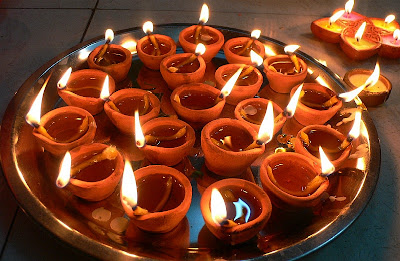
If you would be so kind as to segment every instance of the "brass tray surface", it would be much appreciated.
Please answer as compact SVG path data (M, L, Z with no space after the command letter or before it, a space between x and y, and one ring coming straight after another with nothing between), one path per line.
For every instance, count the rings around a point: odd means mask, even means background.
M373 193L378 179L380 166L380 145L375 127L367 111L363 111L362 118L363 122L362 135L354 146L365 144L368 148L368 152L363 158L347 160L342 170L333 177L339 185L328 193L332 196L345 196L345 201L332 201L328 199L319 213L304 213L293 215L275 209L269 225L260 233L259 237L237 246L226 245L214 238L206 228L199 207L200 195L197 190L196 181L192 179L193 193L192 205L186 217L175 231L162 235L157 235L141 232L129 224L128 228L136 235L134 239L126 237L124 233L111 228L110 222L116 218L126 218L119 203L119 187L111 197L98 203L88 203L55 186L55 181L59 159L54 158L37 145L32 133L32 128L25 122L24 118L45 79L52 69L53 74L46 90L43 101L42 114L64 104L57 95L56 83L66 69L70 66L75 70L87 67L86 60L79 58L82 53L89 52L104 42L103 37L100 36L72 48L56 57L41 67L27 79L9 104L3 120L1 134L1 155L3 171L13 192L21 207L38 223L64 242L96 258L111 260L120 259L194 259L207 257L229 259L260 259L266 256L274 260L296 259L324 245L337 236L355 220L366 206ZM297 53L317 75L323 78L328 85L337 92L343 92L346 88L344 82L327 68L305 53ZM131 39L139 39L144 36L141 28L137 27L117 32L113 43L120 44ZM190 24L168 24L155 26L155 33L169 35L177 42L179 32ZM223 32L226 40L234 37L249 36L249 32L218 26L212 26ZM277 53L283 53L284 43L261 35L260 40ZM135 54L129 76L135 86L137 75L143 64ZM104 222L94 217L93 210L103 207L112 213L111 218ZM226 63L222 50L213 61L217 64ZM190 158L197 169L202 163L202 158ZM259 180L257 166L251 166L256 180ZM336 128L344 132L349 127L344 124ZM343 110L350 110L356 106L352 103ZM273 144L265 155L273 153ZM309 76L306 81L313 82L313 78ZM178 53L183 51L178 46ZM138 166L141 162L133 162Z

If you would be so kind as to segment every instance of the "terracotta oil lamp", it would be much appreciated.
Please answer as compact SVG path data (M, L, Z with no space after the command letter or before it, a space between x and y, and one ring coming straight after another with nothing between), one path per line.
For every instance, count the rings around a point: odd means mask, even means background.
M265 192L255 184L245 180L229 178L216 182L205 190L201 198L200 207L207 228L218 238L232 245L235 245L246 241L256 236L266 223L270 217L272 209L271 201Z
M382 75L379 75L379 78L376 84L372 85L367 88L363 89L358 96L366 106L371 107L378 106L385 102L389 97L392 88L392 84L387 78ZM360 86L365 82L367 78L371 76L373 72L372 70L362 69L354 69L347 72L344 77L344 82L346 82L351 89L356 89Z
M378 54L383 57L392 59L396 59L400 58L400 42L399 37L400 39L400 30L396 29L393 33L394 34L383 35L381 36L382 42L381 47L379 50Z
M232 91L228 97L226 97L226 103L233 105L237 105L241 101L245 99L251 98L255 96L259 90L263 82L263 77L260 71L252 65L248 65L243 68L243 70L235 84ZM215 77L218 89L222 89L235 72L244 65L238 64L226 64L218 68L215 73ZM262 65L262 59L259 55L260 60Z
M261 98L251 98L242 101L237 105L234 112L236 119L245 122L255 129L258 132L266 112L269 100ZM273 136L281 129L283 125L286 121L286 117L282 117L276 118L280 114L284 112L278 105L273 102L271 102L273 106L274 116L276 120L274 124L274 129Z
M224 37L222 33L218 30L214 28L205 25L209 17L209 12L208 7L205 3L202 8L198 25L194 25L184 29L180 32L179 37L179 42L185 52L190 53L194 53L198 43L203 43L206 47L206 52L202 56L206 63L209 63L213 57L214 58L224 44Z
M395 16L393 15L388 15L385 19L379 18L368 18L379 31L379 35L380 33L381 37L385 35L392 35L393 33L396 29L400 29L400 26L398 22L396 21L395 20Z
M323 196L329 186L329 180L321 175L319 166L309 158L300 154L292 152L282 152L268 156L262 163L260 170L260 176L262 185L274 205L281 209L288 211L294 211L305 208L311 208L319 205L322 201Z
M182 221L190 207L192 196L192 188L190 183L186 176L177 170L170 167L159 165L153 165L142 168L133 172L129 162L126 160L121 190L121 203L126 213L134 224L141 229L146 231L158 233L165 233L172 230Z
M137 52L140 59L144 64L147 67L153 70L160 70L160 64L163 59L168 56L172 55L176 53L176 45L174 41L171 37L164 35L157 34L153 34L153 23L149 21L144 23L143 30L147 35L139 40L137 46Z
M184 53L176 54L169 56L162 60L160 67L160 71L164 79L167 83L169 88L173 90L179 86L184 84L191 83L202 82L205 74L206 69L206 65L204 60L201 54L204 53L204 45L199 44L197 49L196 54L188 53Z
M108 93L113 93L115 90L115 83L113 79L108 76L108 74L102 71L93 69L85 69L76 71L71 74L72 67L70 67L58 83L58 95L69 105L79 107L84 109L93 115L100 113L103 109L104 101L101 97L102 88L108 88Z
M357 22L358 21L366 18L365 16L353 11L352 11L354 4L354 0L350 0L348 1L347 1L344 8L345 12L339 19L339 23L341 23L345 26L350 26ZM343 10L344 9L337 9L333 12L335 13Z
M230 39L225 43L223 48L225 56L228 62L232 64L243 64L252 65L253 63L250 56L250 51L252 50L256 53L263 58L265 54L265 50L264 46L261 42L257 40L260 36L261 32L260 30L253 30L251 34L251 38L247 37L239 37Z
M222 118L215 120L205 125L201 133L201 147L204 153L205 163L208 169L218 175L228 177L233 177L241 175L265 150L265 143L269 142L273 137L274 121L273 112L271 103L270 110L267 109L266 115L258 133L249 125L245 122L234 119Z
M159 115L160 107L160 102L156 96L150 92L141 89L132 88L128 89L123 89L116 92L111 95L108 100L104 105L104 109L109 118L114 125L122 132L129 135L133 135L135 133L134 128L134 114L135 110L139 110L140 120L141 124L143 124L151 119L156 117Z
M293 117L301 124L305 126L312 124L323 124L333 117L342 107L343 103L341 99L337 98L336 93L330 89L324 86L317 83L304 83L302 88L301 97L297 106L296 112ZM297 88L294 88L291 92L292 96L297 89Z
M378 51L381 45L381 38L373 25L363 20L359 20L354 26L350 26L344 29L341 34L340 45L343 51L346 55L352 59L357 60L363 60L368 58L378 53Z
M340 10L332 15L331 17L327 18L323 18L316 20L311 23L311 30L314 35L322 40L326 42L333 43L339 43L340 39L340 35L342 31L345 27L344 24L337 22L337 21L345 12L345 10Z
M361 113L357 111L353 126L347 137L333 128L323 125L310 125L303 128L297 135L294 145L295 151L308 157L315 162L320 163L318 147L321 146L329 159L336 168L343 164L345 160L349 157L352 147L351 142L358 137L360 133Z
M97 143L92 143L79 146L70 151L70 155L68 156L69 152L65 155L56 183L58 187L65 187L76 196L89 201L99 201L108 197L113 193L121 178L123 173L123 169L124 165L122 156L115 147Z
M291 89L297 85L303 82L307 75L307 64L301 59L296 56L294 52L299 47L296 45L290 45L285 47L288 55L278 55L269 57L264 60L264 71L268 79L270 88L276 92L281 93L290 93Z
M117 83L122 81L126 78L131 66L132 60L132 56L131 51L119 45L111 44L109 43L114 39L114 34L110 28L106 32L105 37L106 41L105 44L94 49L90 54L87 60L88 64L90 68L95 69L101 70L109 74Z
M180 120L168 117L163 117L150 120L143 125L143 135L139 135L140 129L140 124L138 120L134 122L139 125L135 127L135 134L136 144L143 152L145 156L151 163L172 166L176 165L183 160L184 157L188 155L195 142L195 133L192 127L188 124Z

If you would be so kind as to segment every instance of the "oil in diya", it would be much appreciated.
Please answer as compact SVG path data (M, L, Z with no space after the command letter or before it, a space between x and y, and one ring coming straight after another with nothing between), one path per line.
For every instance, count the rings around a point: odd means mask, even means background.
M114 191L122 176L123 170L123 158L115 147L97 143L92 143L79 146L66 153L62 162L59 175L56 182L56 185L61 188L65 187L76 196L89 201L100 201L110 196Z
M206 51L202 56L207 64L209 63L213 57L215 57L218 52L224 44L224 35L218 30L214 28L204 25L207 23L209 16L209 10L207 5L203 4L200 16L199 23L196 25L191 26L182 30L179 35L179 42L185 52L190 53L194 53L197 45L200 43L204 44L206 47Z
M229 178L217 182L208 187L203 193L200 204L201 211L207 227L216 237L232 245L241 243L251 239L262 229L268 220L271 214L272 206L268 196L262 189L255 184L245 180Z
M131 51L119 45L110 44L114 38L114 34L111 29L107 29L105 35L105 44L94 49L90 54L87 60L88 64L90 68L95 69L101 70L109 74L117 83L122 81L126 78L131 66L132 60L132 56Z
M137 46L137 52L140 59L144 64L147 67L153 70L159 70L161 61L166 57L172 55L176 53L176 45L174 41L171 37L164 35L157 34L153 34L153 23L150 21L148 21L143 24L143 30L147 35L139 40Z
M225 43L223 48L225 56L228 62L232 64L243 64L252 65L253 63L250 56L250 51L253 51L263 58L265 54L265 50L264 46L261 42L257 40L260 36L261 32L260 30L253 30L251 33L251 38L247 37L243 37L233 38L229 40Z
M322 40L326 42L333 43L339 43L340 39L340 35L342 31L345 27L344 24L337 22L337 20L341 17L342 17L345 12L345 10L340 10L332 15L331 17L327 18L323 18L316 20L311 23L311 30L314 35Z
M195 142L195 133L192 127L188 124L180 120L168 117L156 118L146 122L143 126L143 132L137 115L135 118L135 135L136 145L141 150L142 150L145 156L151 163L172 166L176 165L184 159L189 153Z
M191 204L192 192L191 184L185 175L175 169L166 166L158 165L152 165L136 170L134 175L131 165L126 160L121 189L121 203L126 213L134 224L141 229L149 232L164 233L170 231L178 225L185 216Z

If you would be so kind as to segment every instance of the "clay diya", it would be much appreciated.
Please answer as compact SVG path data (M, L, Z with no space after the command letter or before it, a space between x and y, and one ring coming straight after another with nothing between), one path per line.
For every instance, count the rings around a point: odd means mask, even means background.
M253 66L250 65L243 68L243 69L231 92L227 98L226 96L226 101L228 104L235 105L241 101L245 99L251 98L255 96L259 90L263 82L263 77L259 70ZM242 65L238 64L226 64L218 68L215 73L215 77L218 89L222 89L226 84L227 82L232 76Z
M109 74L117 83L122 81L126 78L131 66L132 60L132 56L131 52L127 49L119 45L110 44L114 37L112 30L108 29L106 32L106 40L105 44L94 49L90 54L87 60L88 64L90 68L95 69L101 70Z
M299 123L305 126L312 124L323 124L331 118L339 111L343 104L342 100L338 98L335 92L324 86L316 83L304 83L301 95L294 117ZM291 95L293 95L297 88L295 88L291 91Z
M218 175L226 177L232 177L240 175L264 152L265 148L264 144L260 145L257 144L258 136L256 131L251 126L244 122L238 120L225 118L221 118L216 120L212 121L205 125L201 133L201 147L204 153L205 163L208 169ZM256 146L251 146L253 144Z
M203 4L198 25L194 25L184 29L180 32L179 37L179 42L185 52L190 53L194 53L198 43L203 43L206 47L206 51L202 56L206 63L209 63L213 57L214 58L224 44L224 35L218 30L214 28L204 25L208 21L209 13L208 6L205 4Z
M110 102L106 102L104 105L104 109L109 118L114 125L123 133L131 135L135 133L134 128L134 114L135 110L139 111L140 120L141 124L143 124L151 119L156 117L159 115L160 107L160 102L156 96L150 92L141 89L131 88L129 89L123 89L118 91L114 93L110 96Z
M192 127L188 124L180 120L167 117L153 119L145 123L142 128L144 135L145 142L136 140L136 144L143 152L145 156L151 163L172 166L177 165L184 157L188 155L195 142L195 133ZM139 137L136 134L136 139Z
M207 123L217 118L220 114L225 104L225 99L219 99L220 91L217 89L209 85L201 83L194 83L180 86L173 91L170 97L172 106L176 112L180 117L186 121L191 122L203 124Z
M239 37L230 39L225 43L223 48L225 56L228 62L232 64L243 64L252 65L253 63L250 56L250 51L252 50L262 57L264 57L265 53L265 47L261 42L257 40L260 36L261 32L260 30L253 30L251 34L251 38L247 37Z
M382 38L383 35L392 35L393 33L396 29L400 29L400 26L398 22L396 21L395 20L395 16L393 15L388 15L385 19L379 18L369 18L369 19L373 24L376 28L377 27Z
M68 153L64 158L60 173L56 183L58 187L65 187L76 196L89 201L100 201L110 196L114 191L122 176L124 164L122 156L115 147L93 142L92 144L87 144L77 147L70 151L70 159L67 159Z
M183 84L201 82L205 74L206 66L205 62L201 54L203 50L200 49L202 45L199 45L198 53L194 54L190 53L185 53L177 54L169 56L162 60L160 67L160 71L164 79L167 83L169 88L172 90Z
M333 14L331 17L327 18L323 18L316 20L311 23L311 30L314 35L322 40L326 42L333 43L339 43L340 39L340 35L342 31L345 27L343 23L340 23L336 21L345 13L345 10L341 10Z
M108 74L102 71L93 69L85 69L76 71L71 74L72 67L70 67L58 83L58 95L69 105L79 107L84 109L93 115L100 113L103 109L104 100L101 97L102 88L108 88L108 93L113 93L115 90L115 83L113 79L108 77Z
M394 34L382 35L381 38L382 40L381 47L379 50L378 54L383 57L392 59L396 59L400 58L400 40L399 42L400 35L400 30L396 29L393 33Z
M261 98L251 98L242 101L237 105L234 112L236 119L245 122L258 132L261 124L264 118L269 100ZM281 117L277 118L278 115L284 111L276 104L272 102L274 114L274 118L278 120L275 120L273 136L281 129L283 125L286 121L286 117Z
M297 85L303 82L307 75L307 64L301 59L294 55L293 51L290 55L278 55L269 57L264 60L264 71L268 79L270 88L276 92L281 93L290 93L291 89Z
M386 101L389 97L392 88L392 84L387 78L382 75L379 75L379 78L376 84L370 86L362 90L358 96L366 106L372 107L380 105ZM355 69L348 71L345 75L343 79L351 89L356 89L360 86L372 75L373 71L365 69Z
M244 242L256 236L266 223L270 217L272 209L271 201L265 192L255 184L245 180L229 178L215 183L204 191L200 204L201 211L207 227L216 237L233 245Z
M157 34L153 34L153 23L149 21L143 24L143 30L147 35L139 40L137 44L137 52L140 59L145 66L153 70L160 70L160 64L163 59L168 56L172 55L176 53L176 45L174 41L171 37L164 35Z
M367 21L359 20L354 26L350 26L344 29L341 34L340 45L343 51L346 55L352 59L357 60L363 60L375 55L378 51L381 45L381 38L375 28L372 24L368 24Z
M165 233L172 230L182 221L190 207L192 196L192 188L190 183L186 176L177 170L170 167L159 165L152 165L136 170L134 176L130 163L126 161L125 166L121 190L121 202L124 210L134 224L141 229L146 231L158 233Z
M262 163L260 170L260 176L263 189L267 193L274 205L281 209L288 211L295 211L299 209L314 207L321 203L324 193L329 188L329 180L320 176L319 166L309 158L300 154L292 152L282 152L268 156ZM313 185L313 180L316 179L320 182L316 182L317 186Z

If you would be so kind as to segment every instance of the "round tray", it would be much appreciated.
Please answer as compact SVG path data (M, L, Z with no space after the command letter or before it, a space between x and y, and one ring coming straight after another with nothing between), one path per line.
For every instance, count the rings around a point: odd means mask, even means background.
M327 201L328 206L319 213L307 213L292 215L286 213L284 218L277 217L286 221L284 230L278 223L267 226L260 234L258 238L237 246L224 245L213 237L205 228L199 207L200 196L196 187L196 181L192 179L193 193L192 206L180 228L179 237L185 237L179 243L175 244L176 235L158 235L142 233L140 240L133 242L125 238L124 234L112 230L109 223L99 222L90 215L94 209L102 207L110 209L114 216L124 217L123 208L117 205L118 189L111 198L97 203L88 203L76 198L64 190L58 189L53 182L56 170L46 163L51 162L51 156L37 145L32 133L32 128L26 123L24 118L45 79L52 69L53 74L46 90L42 109L43 113L63 105L56 92L56 83L66 69L70 66L75 70L87 67L86 57L89 52L104 42L100 36L72 48L48 62L29 77L9 104L3 120L1 134L1 150L2 166L10 187L21 207L36 221L60 239L78 249L95 257L107 260L152 258L171 259L195 259L204 257L231 259L258 259L266 256L274 260L285 260L301 257L327 243L349 226L364 209L372 195L379 176L380 162L380 149L378 137L373 123L368 113L364 110L362 116L363 123L362 134L355 145L366 144L370 151L362 158L347 161L343 170L336 178L341 185L341 191L330 191L333 197L345 192L345 201ZM298 56L303 59L312 71L321 78L333 89L338 92L343 92L346 88L342 80L327 68L308 55L298 51ZM144 36L141 28L137 27L117 32L113 43L120 44L133 39L139 39ZM171 36L176 41L181 30L190 24L168 24L155 27L155 32ZM249 36L249 32L218 26L213 26L221 31L227 40L234 37ZM284 43L261 35L260 40L276 53L283 53ZM129 75L134 84L142 63L134 54L132 68ZM213 61L217 63L225 63L223 52L221 50ZM258 169L256 165L253 170L256 181L258 180ZM314 78L309 76L306 81L313 82ZM346 109L351 109L355 105L347 105Z

